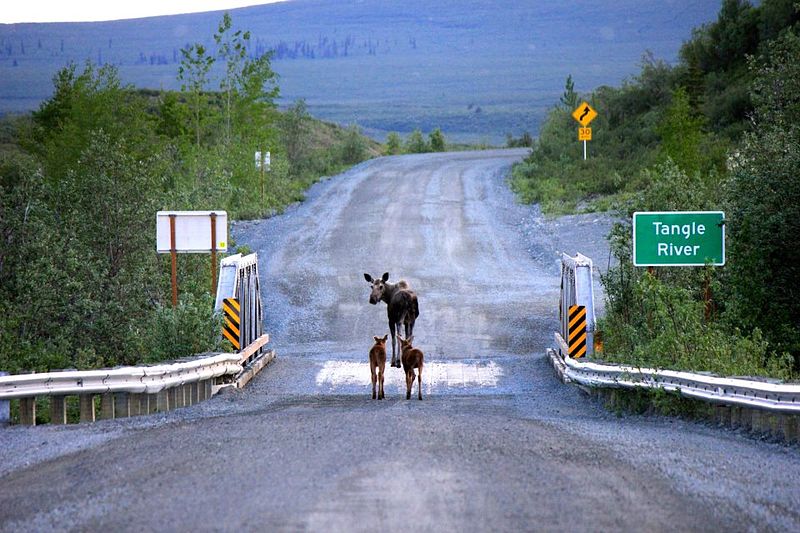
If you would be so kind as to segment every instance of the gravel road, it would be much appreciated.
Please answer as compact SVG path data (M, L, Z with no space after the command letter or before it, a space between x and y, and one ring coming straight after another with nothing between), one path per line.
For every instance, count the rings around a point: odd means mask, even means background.
M557 326L559 275L558 251L587 253L601 269L607 265L607 216L583 215L547 220L534 207L518 205L504 183L510 165L525 155L521 149L389 157L369 161L313 187L307 201L272 219L235 224L232 237L259 253L266 323L279 357L242 391L226 391L206 403L164 414L77 426L0 429L0 531L96 530L435 531L645 530L740 531L800 531L800 455L797 448L754 439L730 430L663 417L617 416L556 380L543 355ZM370 306L364 272L377 276L388 271L393 281L404 277L418 291L420 307L414 342L426 353L422 401L405 401L402 370L387 367L386 401L371 401L367 359L372 336L388 332L385 304Z

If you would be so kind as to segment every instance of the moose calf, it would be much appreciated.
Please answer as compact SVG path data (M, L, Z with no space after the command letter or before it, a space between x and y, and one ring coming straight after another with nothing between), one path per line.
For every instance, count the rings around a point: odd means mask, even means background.
M372 399L376 399L376 383L378 383L377 399L384 399L384 378L386 359L386 353L385 344L389 334L382 337L373 336L375 343L370 350L369 354L370 368L372 387ZM379 377L377 370L379 370Z
M413 336L406 339L400 339L401 345L401 357L402 365L406 375L406 383L407 387L406 400L410 399L412 387L415 377L417 377L418 381L418 399L422 401L421 384L422 381L421 376L422 372L424 355L422 351L412 346ZM414 368L418 369L418 376L415 375Z

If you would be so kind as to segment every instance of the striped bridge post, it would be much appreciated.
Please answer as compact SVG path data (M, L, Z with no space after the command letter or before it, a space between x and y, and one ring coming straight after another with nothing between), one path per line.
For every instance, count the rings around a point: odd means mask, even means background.
M240 343L240 304L238 299L234 298L225 298L223 301L223 335L233 346L238 352L241 348Z
M580 358L586 354L587 346L587 334L586 311L586 307L581 305L571 305L569 309L568 334L568 342L569 356L573 358Z

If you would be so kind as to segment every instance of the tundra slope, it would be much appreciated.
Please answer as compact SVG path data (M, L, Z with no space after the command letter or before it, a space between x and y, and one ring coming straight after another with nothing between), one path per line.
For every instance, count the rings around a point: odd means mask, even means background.
M279 357L244 390L225 393L203 404L154 417L111 421L76 427L11 428L0 431L0 530L190 529L303 531L430 530L452 531L587 530L800 530L800 459L796 448L758 441L728 430L662 417L615 416L556 380L543 355L557 323L559 271L556 251L585 251L602 265L607 219L591 216L544 220L535 208L517 205L503 182L510 165L525 154L520 150L384 158L370 161L314 187L307 202L269 220L237 224L232 235L260 253L267 325ZM384 402L371 401L368 356L370 335L386 334L385 310L370 306L362 272L385 272L408 279L419 295L420 315L414 339L425 352L424 402L404 400L403 370L388 369Z

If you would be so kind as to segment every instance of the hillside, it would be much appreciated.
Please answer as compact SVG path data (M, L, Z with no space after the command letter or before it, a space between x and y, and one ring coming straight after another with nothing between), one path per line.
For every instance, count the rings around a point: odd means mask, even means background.
M233 19L253 32L253 55L275 49L274 68L281 76L282 105L305 97L311 115L342 124L357 123L378 139L390 131L407 133L416 128L428 132L439 125L452 141L502 141L507 133L537 132L545 114L562 90L564 79L571 73L580 92L605 84L616 84L637 71L643 53L648 49L657 57L673 62L683 41L690 36L692 28L713 19L721 2L681 0L654 3L629 0L603 3L573 0L558 3L468 0L390 2L382 0L332 2L327 0L293 0L282 3L232 10ZM222 13L209 13L98 23L0 25L0 112L33 110L52 93L51 76L69 61L116 64L123 80L139 87L173 89L179 88L175 76L182 46L198 41L208 44Z

